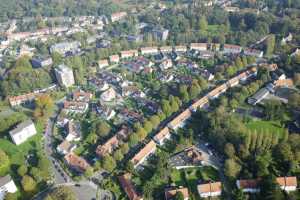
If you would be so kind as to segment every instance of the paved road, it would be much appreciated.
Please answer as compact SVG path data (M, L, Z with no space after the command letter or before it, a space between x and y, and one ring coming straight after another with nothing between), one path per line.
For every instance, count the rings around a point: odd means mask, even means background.
M54 119L56 118L57 114L58 113L55 113L52 118L49 119L46 126L44 136L44 150L47 157L51 162L51 167L52 173L54 176L54 182L57 184L64 183L68 182L72 180L63 169L53 156L52 141L52 136L54 124Z

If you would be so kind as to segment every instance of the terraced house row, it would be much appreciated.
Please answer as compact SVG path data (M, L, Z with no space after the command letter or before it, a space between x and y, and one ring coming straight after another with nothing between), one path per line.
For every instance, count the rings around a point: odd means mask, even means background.
M191 43L191 44L179 46L165 46L157 47L159 46L142 47L138 49L126 50L122 51L117 54L112 55L107 59L103 59L99 61L99 67L102 68L109 65L109 63L112 64L118 63L121 59L126 59L139 56L147 55L151 55L159 53L167 53L174 52L181 53L185 52L189 50L193 50L205 52L215 51L218 52L225 54L239 54L241 53L247 56L263 57L263 51L257 50L258 49L245 48L237 45L227 44L222 45L217 43Z
M185 122L192 116L192 112L196 111L197 109L201 108L212 100L218 97L225 92L230 88L235 86L241 82L246 80L251 77L256 75L257 68L253 67L243 72L232 78L225 83L218 86L203 97L194 101L190 106L190 107L184 110L176 116L164 127L154 136L152 140L143 147L131 160L135 168L142 164L148 157L156 151L156 145L163 145L165 140L169 139L171 136L171 130L175 131L180 127L184 126Z

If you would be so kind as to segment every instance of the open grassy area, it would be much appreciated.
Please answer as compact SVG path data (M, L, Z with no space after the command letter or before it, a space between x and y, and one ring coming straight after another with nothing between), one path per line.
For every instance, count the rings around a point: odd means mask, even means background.
M256 121L251 121L245 125L251 131L257 131L257 133L267 132L268 133L275 133L279 135L280 138L283 134L285 129L281 126L279 122L275 121L269 121L260 120Z

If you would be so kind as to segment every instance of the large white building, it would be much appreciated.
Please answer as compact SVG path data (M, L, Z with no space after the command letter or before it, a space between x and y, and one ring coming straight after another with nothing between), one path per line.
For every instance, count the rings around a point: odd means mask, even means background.
M24 142L29 138L37 133L34 123L30 120L25 121L17 125L17 127L9 132L10 135L13 141L16 145L18 145Z
M7 175L3 177L0 177L0 200L4 200L6 193L13 193L17 192L17 188L14 182L11 178L10 175Z
M55 67L55 72L56 78L59 84L64 87L69 87L73 85L75 83L72 69L68 67L67 66L62 64L63 65L59 65L56 69Z

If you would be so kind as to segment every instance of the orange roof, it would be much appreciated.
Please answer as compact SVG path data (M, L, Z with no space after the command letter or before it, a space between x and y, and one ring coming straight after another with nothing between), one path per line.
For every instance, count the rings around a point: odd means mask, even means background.
M293 186L297 187L297 179L294 175L294 177L280 177L276 178L277 183L281 186L285 186L283 187L289 186Z
M222 190L222 186L221 182L215 182L213 183L201 184L197 186L198 190L199 193L203 193L216 192L221 192Z
M183 122L189 118L190 118L190 117L192 114L190 110L188 109L187 109L182 112L169 123L170 126L172 127L176 127Z
M64 158L68 165L77 169L80 171L84 171L88 168L90 167L90 166L85 159L73 153L66 154Z
M157 141L159 141L163 140L166 136L170 134L169 129L170 128L166 127L164 128L159 132L155 135L154 139Z
M178 189L166 189L165 192L165 196L166 200L170 200L179 192L181 192L183 195L184 199L189 198L189 193L187 188L180 188Z
M155 151L156 147L156 143L152 140L150 142L146 144L146 146L137 153L131 160L131 162L135 165L137 164L146 157L153 151Z
M202 47L200 48L204 47L207 48L208 44L206 43L191 43L190 46L192 48Z
M207 101L209 101L207 96L206 96L204 97L203 97L200 99L196 101L191 105L191 109L192 109L196 110L197 108L202 106L207 103L209 102Z
M129 199L132 200L142 200L143 198L136 192L132 183L130 180L131 176L129 173L127 173L123 175L118 177L118 178L123 189L126 193Z
M125 51L122 51L120 52L121 56L128 55L132 56L137 55L138 55L138 51L136 50L129 50Z
M241 189L248 188L252 188L254 189L259 187L259 185L260 179L247 179L243 180L239 180L239 185Z
M279 87L282 86L291 87L295 84L293 84L293 80L291 79L286 79L282 80L278 80L274 82L275 84L275 86Z
M9 97L9 101L11 105L13 105L17 103L17 105L19 100L22 103L26 101L27 101L31 100L35 98L35 94L33 93L28 93L26 94L17 96L13 96Z
M215 96L219 94L224 90L228 88L227 87L226 84L223 84L214 89L210 92L209 93L208 95L211 96Z
M79 91L75 91L73 94L73 99L76 101L89 101L92 97L92 93L88 92Z
M112 152L114 149L115 148L119 145L119 141L117 137L117 135L115 135L102 145L99 145L96 150L97 155L100 156L104 156L108 153L112 153Z

